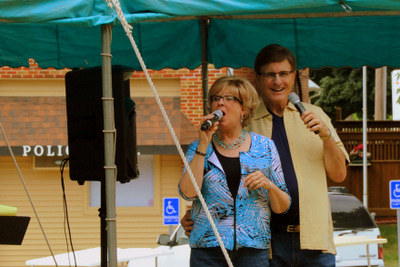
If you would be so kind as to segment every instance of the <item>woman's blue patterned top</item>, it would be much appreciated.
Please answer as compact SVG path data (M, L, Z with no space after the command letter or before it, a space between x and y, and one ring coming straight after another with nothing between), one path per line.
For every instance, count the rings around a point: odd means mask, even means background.
M236 249L243 247L249 247L263 249L268 248L271 236L270 231L270 223L271 213L269 202L268 191L262 188L255 190L249 190L243 186L245 177L252 172L259 170L268 178L282 190L288 193L286 186L278 153L273 141L265 136L250 132L251 138L251 146L249 151L245 152L240 152L241 178L239 189L236 199L234 200L229 190L225 174L211 144L207 148L205 159L204 176L201 192L204 198L208 208L213 218L226 249L233 250L235 245L235 236L236 238ZM195 248L218 247L218 242L199 199L196 197L192 199L185 197L179 188L180 195L187 200L193 200L191 215L194 222L194 229L191 233L190 238L190 247ZM189 162L193 159L200 140L196 140L189 145L187 153L187 158Z

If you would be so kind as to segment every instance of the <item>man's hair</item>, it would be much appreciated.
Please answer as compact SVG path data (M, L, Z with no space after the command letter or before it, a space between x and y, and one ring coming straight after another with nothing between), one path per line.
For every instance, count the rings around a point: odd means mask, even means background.
M281 62L287 59L291 66L292 66L292 70L296 70L297 66L296 59L293 53L287 48L277 44L270 44L260 50L255 60L254 66L254 70L259 76L261 72L261 69L264 65L277 62Z

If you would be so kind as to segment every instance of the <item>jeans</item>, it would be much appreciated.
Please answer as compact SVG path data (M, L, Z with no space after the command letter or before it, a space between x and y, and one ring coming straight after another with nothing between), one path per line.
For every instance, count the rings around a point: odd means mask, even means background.
M268 256L268 249L241 248L236 251L227 251L234 267L269 267ZM191 248L190 267L222 267L229 266L222 251L220 247L214 248Z
M335 259L335 255L328 253L324 253L320 250L300 250L300 232L288 232L280 230L271 229L272 237L271 245L272 253L272 259L270 259L270 267L285 267L289 266L304 267L316 266L321 267L336 267Z

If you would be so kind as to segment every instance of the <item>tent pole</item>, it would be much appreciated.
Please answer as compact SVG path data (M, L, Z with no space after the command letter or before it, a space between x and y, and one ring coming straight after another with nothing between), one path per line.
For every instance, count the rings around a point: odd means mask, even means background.
M203 106L203 114L205 115L209 112L207 112L208 90L208 80L209 82L208 73L208 55L207 57L208 49L207 43L208 37L208 19L205 19L205 18L200 20L201 25L201 29L202 51L202 66L201 70L202 78L202 84Z
M386 120L386 106L387 106L386 102L387 80L387 68L385 65L384 67L378 68L375 69L375 108L374 113L375 115L374 120Z
M382 92L383 96L382 96L383 114L383 120L386 120L387 114L387 78L387 67L385 66L383 67L382 68Z
M111 45L112 25L101 25L102 49L102 68L103 102L104 134L105 172L106 221L107 229L107 235L108 257L110 267L117 267L116 228L116 205L115 198L116 194L115 161L115 155L114 151L115 143L115 135L116 137L114 118L114 100L112 94L112 75L111 52Z
M368 199L367 168L367 156L366 158L367 152L367 98L367 67L363 65L363 110L362 108L363 116L363 168L363 203L366 208L368 208Z

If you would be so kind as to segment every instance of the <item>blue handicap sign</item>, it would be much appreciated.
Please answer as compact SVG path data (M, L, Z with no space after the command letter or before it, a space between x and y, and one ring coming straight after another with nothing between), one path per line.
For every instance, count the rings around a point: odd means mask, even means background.
M164 198L163 209L164 225L178 225L179 223L179 198Z
M390 189L389 187L390 193L390 208L393 209L400 209L400 180L391 180L390 183Z

